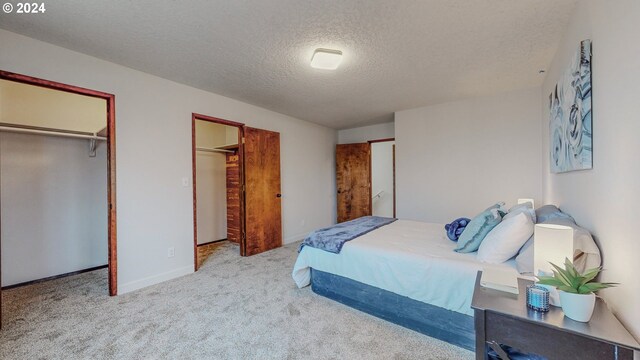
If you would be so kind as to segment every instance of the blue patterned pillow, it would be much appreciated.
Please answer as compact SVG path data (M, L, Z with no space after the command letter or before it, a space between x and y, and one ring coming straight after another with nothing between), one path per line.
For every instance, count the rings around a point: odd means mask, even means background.
M537 223L543 223L549 220L554 219L568 219L574 222L576 221L569 215L563 212L558 208L554 205L545 205L535 210L536 215L537 219Z
M477 251L482 241L491 230L501 222L502 218L502 214L499 210L499 206L497 203L496 205L487 209L472 219L460 236L458 240L458 244L455 250L456 252L467 253Z

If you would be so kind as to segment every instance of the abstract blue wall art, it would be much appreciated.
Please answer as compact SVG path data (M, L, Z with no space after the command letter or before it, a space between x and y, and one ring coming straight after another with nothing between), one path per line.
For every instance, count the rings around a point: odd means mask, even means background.
M551 173L559 173L592 168L592 115L591 108L592 104L591 93L591 40L585 40L581 42L579 51L574 56L570 66L561 77L549 97L550 118L549 122L550 136L550 151Z

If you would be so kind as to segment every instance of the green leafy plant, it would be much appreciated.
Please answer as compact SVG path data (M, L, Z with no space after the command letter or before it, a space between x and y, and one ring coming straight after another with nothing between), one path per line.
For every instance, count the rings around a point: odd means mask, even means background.
M602 269L601 267L593 268L585 271L584 273L580 274L570 260L566 257L563 269L552 263L550 263L555 270L553 270L553 276L538 276L539 284L554 286L560 290L571 293L580 294L590 294L602 289L618 285L618 283L601 283L593 281Z

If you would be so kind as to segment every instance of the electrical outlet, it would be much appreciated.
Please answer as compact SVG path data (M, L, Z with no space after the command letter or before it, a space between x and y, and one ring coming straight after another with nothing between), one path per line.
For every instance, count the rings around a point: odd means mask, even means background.
M168 258L171 258L175 256L175 248L173 247L169 247L168 250Z

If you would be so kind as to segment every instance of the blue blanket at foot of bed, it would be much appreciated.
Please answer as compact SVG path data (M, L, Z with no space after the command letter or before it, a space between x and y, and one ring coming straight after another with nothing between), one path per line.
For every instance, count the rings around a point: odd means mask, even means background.
M334 253L339 253L346 242L356 238L380 227L398 220L394 218L379 217L377 216L366 216L314 231L306 238L300 246L299 251L305 246L309 246Z

